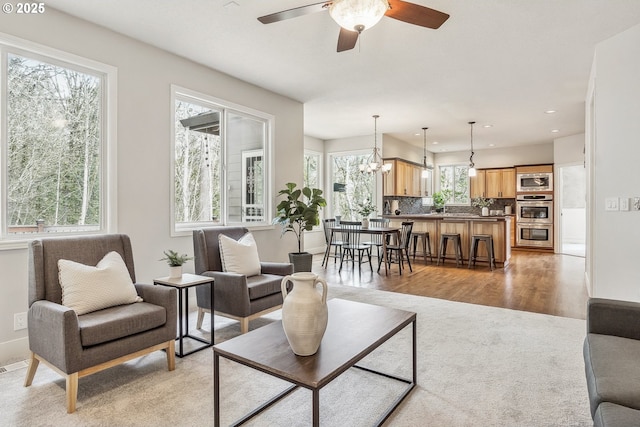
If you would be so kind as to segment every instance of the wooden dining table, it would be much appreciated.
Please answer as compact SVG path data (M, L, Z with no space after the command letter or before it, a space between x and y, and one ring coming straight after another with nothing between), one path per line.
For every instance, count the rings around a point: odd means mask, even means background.
M349 230L364 234L382 234L383 260L385 268L385 275L388 275L388 267L387 263L388 259L387 252L387 236L395 236L397 242L399 241L400 233L400 227L392 227L386 226L382 227L378 226L361 227L354 229ZM330 228L331 231L329 243L333 241L334 233L343 231L342 227L338 225ZM328 245L326 251L330 251L331 247L332 246Z

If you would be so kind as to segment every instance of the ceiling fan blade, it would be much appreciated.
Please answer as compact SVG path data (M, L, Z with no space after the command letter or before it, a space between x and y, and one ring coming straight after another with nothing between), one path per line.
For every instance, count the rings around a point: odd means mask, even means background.
M437 29L449 18L448 14L422 6L400 0L387 0L391 7L384 15L398 20L427 28Z
M340 30L337 47L337 52L340 52L353 49L357 42L359 34L358 32L354 31L347 30L341 27Z
M327 9L328 1L317 3L299 7L263 16L257 19L264 24L272 23L305 15L323 11Z

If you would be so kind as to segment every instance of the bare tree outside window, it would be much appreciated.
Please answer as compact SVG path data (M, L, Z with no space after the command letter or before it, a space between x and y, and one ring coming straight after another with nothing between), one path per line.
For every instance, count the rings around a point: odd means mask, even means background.
M334 215L339 215L345 220L360 220L358 213L358 204L374 200L375 175L367 173L360 172L359 165L370 159L370 153L366 154L332 155L332 206Z
M440 167L440 191L445 190L451 190L451 197L445 202L448 204L470 204L469 191L469 187L468 166L464 165L444 165Z
M10 53L7 57L7 96L6 100L7 122L7 227L8 234L97 230L101 228L101 184L102 77Z

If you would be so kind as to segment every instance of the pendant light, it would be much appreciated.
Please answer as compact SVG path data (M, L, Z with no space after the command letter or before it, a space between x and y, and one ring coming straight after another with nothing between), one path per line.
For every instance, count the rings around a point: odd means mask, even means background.
M365 173L375 174L376 172L381 171L386 174L391 170L392 164L390 163L383 163L383 161L377 146L377 120L379 117L379 115L373 115L374 121L374 146L372 155L368 163L364 163L359 166L360 172Z
M475 165L473 161L474 152L473 149L473 126L475 123L475 121L470 121L469 124L471 129L470 134L471 148L471 152L469 160L469 166L468 173L469 177L474 177L476 176L476 172Z
M422 178L428 178L429 172L428 173L427 160L427 154L426 145L427 147L426 138L426 131L429 127L423 127L423 134L424 138L423 145L423 163Z

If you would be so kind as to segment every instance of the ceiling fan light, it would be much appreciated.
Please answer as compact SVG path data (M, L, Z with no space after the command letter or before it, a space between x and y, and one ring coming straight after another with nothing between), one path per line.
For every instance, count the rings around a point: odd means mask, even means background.
M361 32L372 27L379 22L389 8L388 0L334 0L329 7L329 14L336 23L346 30Z

